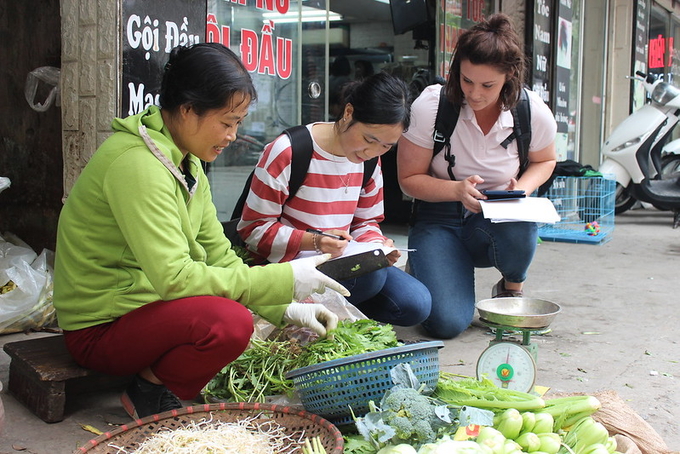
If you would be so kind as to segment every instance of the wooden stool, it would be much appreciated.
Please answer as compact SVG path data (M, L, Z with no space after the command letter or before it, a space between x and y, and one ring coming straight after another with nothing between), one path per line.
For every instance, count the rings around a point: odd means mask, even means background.
M4 344L4 350L10 357L9 380L8 389L13 395L43 421L50 423L63 420L67 393L71 395L89 391L106 389L123 385L129 381L131 377L122 377L110 376L81 367L73 360L66 347L63 335L56 335Z

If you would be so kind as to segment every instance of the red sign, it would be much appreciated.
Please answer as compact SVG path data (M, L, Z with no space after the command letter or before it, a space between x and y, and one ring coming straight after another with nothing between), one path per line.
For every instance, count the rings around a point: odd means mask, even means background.
M665 66L672 67L672 59L674 47L674 41L673 37L666 38L662 35L658 35L657 38L653 38L649 40L648 51L648 66L650 69L655 68L662 68ZM666 53L668 56L667 62L665 57Z

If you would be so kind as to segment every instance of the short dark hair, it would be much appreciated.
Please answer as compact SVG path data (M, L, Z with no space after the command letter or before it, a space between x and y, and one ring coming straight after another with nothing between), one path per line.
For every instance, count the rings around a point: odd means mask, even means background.
M208 111L221 108L231 103L236 95L243 95L244 99L249 98L252 103L258 97L250 75L239 58L230 49L219 43L199 43L188 46L178 46L172 49L162 79L159 101L161 108L174 113L182 105L190 105L199 116ZM243 100L235 102L240 105Z
M342 107L349 103L353 106L352 122L349 126L355 122L370 124L386 125L401 124L406 131L410 124L410 112L409 89L404 81L383 71L360 80L351 82L344 86L342 94Z
M450 69L446 89L446 97L455 104L462 104L464 99L460 83L460 71L461 61L467 60L476 65L491 65L507 75L507 79L501 91L500 98L502 109L508 110L516 105L525 79L526 69L526 57L517 34L513 27L509 17L501 12L490 16L485 20L476 24L470 29L462 33L457 42Z

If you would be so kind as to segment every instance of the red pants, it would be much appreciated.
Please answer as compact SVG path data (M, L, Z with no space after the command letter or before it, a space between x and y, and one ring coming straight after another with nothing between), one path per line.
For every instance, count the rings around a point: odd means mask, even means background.
M77 363L84 367L112 375L133 375L148 367L172 391L182 400L195 398L202 388L226 365L240 356L246 348L253 331L253 321L251 313L241 304L228 299L212 296L198 296L169 301L159 301L147 304L127 314L113 322L64 333L67 346Z

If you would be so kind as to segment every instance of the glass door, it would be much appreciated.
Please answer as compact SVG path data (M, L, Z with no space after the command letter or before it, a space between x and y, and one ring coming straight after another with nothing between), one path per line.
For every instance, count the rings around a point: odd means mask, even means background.
M421 70L434 67L434 12L430 24L396 30L392 20L390 0L207 0L207 40L221 42L238 54L252 76L258 93L258 101L251 106L249 115L240 128L238 138L207 170L220 221L228 220L249 174L254 167L265 145L290 126L318 121L332 121L341 109L336 96L342 84L384 70L403 78L409 84ZM395 211L401 211L402 194L396 182L396 165L395 152L383 156L385 184L386 214L388 219L392 200L396 205ZM408 0L414 4L434 9L434 0ZM407 0L391 0L396 3L403 3Z
M235 0L228 2L217 0L208 0L207 31L206 41L220 42L234 51L240 57L253 79L258 95L257 101L251 105L248 116L239 130L238 137L208 168L208 174L219 219L223 221L229 220L234 207L248 176L257 162L266 144L280 134L286 127L299 123L301 116L301 78L300 43L301 27L300 16L302 8L301 0L285 0L249 2L245 0ZM323 28L324 18L319 22Z

